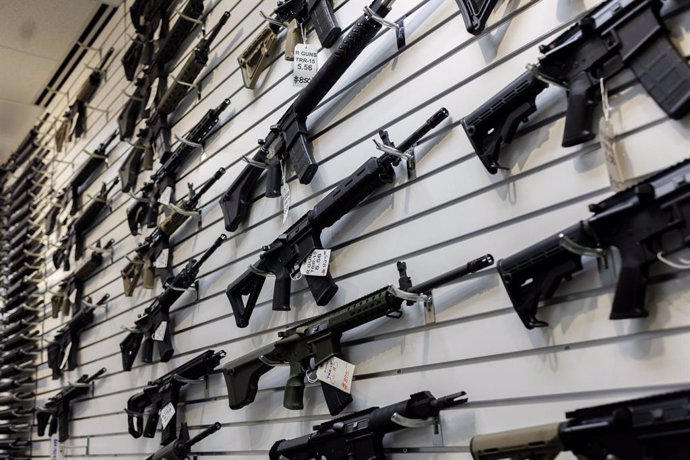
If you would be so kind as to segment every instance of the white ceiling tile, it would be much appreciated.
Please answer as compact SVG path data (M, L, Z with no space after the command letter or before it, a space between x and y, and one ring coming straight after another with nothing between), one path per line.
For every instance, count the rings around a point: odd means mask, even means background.
M34 103L36 97L45 86L59 65L60 61L30 55L5 48L0 48L0 94L0 98L19 103Z
M0 100L0 163L4 163L10 155L37 121L43 112L43 108L32 105L19 104L6 101Z

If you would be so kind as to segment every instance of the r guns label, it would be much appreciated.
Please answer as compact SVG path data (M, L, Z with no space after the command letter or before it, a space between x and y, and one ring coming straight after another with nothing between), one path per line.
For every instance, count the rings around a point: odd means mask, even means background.
M316 48L314 45L304 44L297 44L294 51L293 70L293 85L297 87L306 87L318 71L318 53Z

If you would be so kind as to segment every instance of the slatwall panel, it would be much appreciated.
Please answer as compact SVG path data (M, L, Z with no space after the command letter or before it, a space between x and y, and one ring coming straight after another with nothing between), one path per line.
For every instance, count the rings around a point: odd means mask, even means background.
M131 197L118 191L112 194L112 212L90 231L86 245L115 239L113 261L87 281L86 294L98 298L108 292L112 299L82 336L79 369L54 382L43 358L37 374L39 403L79 376L107 366L107 377L97 381L93 398L74 404L70 439L64 446L65 457L138 458L156 451L158 439L131 439L123 410L128 398L145 384L209 348L226 350L228 361L276 339L276 332L289 324L317 315L397 280L396 260L406 260L413 280L422 281L490 251L498 260L587 216L587 205L609 195L606 169L598 142L567 148L560 146L565 106L563 91L552 87L537 98L540 109L503 155L511 170L490 177L474 154L458 121L507 84L539 55L537 46L553 38L596 1L509 0L500 3L480 38L466 34L455 0L397 0L389 18L406 20L407 47L397 51L392 32L383 33L371 44L308 121L320 170L308 187L291 178L291 214L284 225L279 201L256 195L249 220L202 267L199 295L185 294L173 310L175 356L170 362L145 365L137 360L131 373L122 372L118 345L140 311L161 291L137 290L132 298L123 297L120 272L141 237L130 236L124 216ZM409 430L388 438L392 458L469 458L468 443L472 435L562 419L565 410L676 388L690 380L687 349L690 344L690 294L684 273L664 270L650 286L650 317L644 320L608 321L615 280L612 270L599 272L593 260L540 311L552 327L528 332L516 316L493 268L435 292L436 323L426 324L420 306L407 307L401 320L382 319L345 335L345 355L357 365L351 410L393 403L426 388L438 396L466 390L471 403L442 414L443 433L435 436L430 429ZM199 99L189 96L175 114L173 132L183 136L210 109L229 96L232 105L221 117L221 130L207 143L205 158L191 161L179 178L175 196L185 196L187 181L199 185L223 165L229 172L203 197L203 227L189 223L174 236L174 263L176 271L224 231L217 200L245 165L241 158L251 152L299 91L291 85L291 64L278 56L255 90L244 89L236 58L263 25L259 11L272 11L274 1L219 0L208 6L210 26L228 9L233 14L213 48ZM237 329L223 289L256 259L260 248L291 224L375 151L371 141L380 129L388 129L393 140L402 140L442 105L449 110L453 119L416 149L419 160L415 177L409 180L401 167L396 181L325 232L321 241L333 250L331 271L341 288L328 307L316 307L303 282L294 284L291 313L271 311L272 282L268 279L248 329ZM183 413L193 432L218 420L224 429L198 446L200 454L214 458L263 458L274 441L307 433L313 424L330 418L317 386L307 387L305 411L290 411L281 407L286 370L277 369L263 377L255 403L239 411L229 410L221 375L185 390ZM628 173L639 177L688 157L690 122L669 120L626 71L610 83L614 124ZM64 188L85 157L116 129L116 118L131 89L119 65L114 65L92 104L108 113L90 112L88 136L54 157L54 189ZM125 4L102 35L99 46L116 48L116 62L129 44ZM131 145L121 141L110 154L110 165L82 196L95 195L103 181L111 184ZM668 21L675 45L690 55L689 10ZM361 13L364 1L335 0L336 15L345 32ZM48 439L34 436L34 458L50 456ZM43 337L48 341L64 320L50 319L47 306ZM47 290L54 290L66 273L47 267ZM74 94L90 71L82 67L65 86ZM48 110L55 115L65 110L67 100L57 97ZM100 56L92 52L86 64L97 65ZM329 50L319 51L319 62L327 60Z

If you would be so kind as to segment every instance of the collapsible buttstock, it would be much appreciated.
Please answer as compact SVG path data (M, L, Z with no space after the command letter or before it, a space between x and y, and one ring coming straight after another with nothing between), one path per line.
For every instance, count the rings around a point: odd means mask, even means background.
M221 210L223 214L225 227L227 231L235 231L241 222L245 220L249 211L251 200L251 194L255 186L263 172L263 169L248 164L242 171L222 197L220 201ZM260 150L252 159L259 162L265 162L265 155Z
M237 326L243 328L247 326L259 295L265 281L265 277L249 270L247 270L242 276L229 285L226 290L226 294L231 304ZM242 296L247 296L246 304Z
M254 89L261 74L268 64L268 61L271 51L277 42L277 34L272 30L271 26L267 25L252 41L237 59L241 70L244 86L249 89Z

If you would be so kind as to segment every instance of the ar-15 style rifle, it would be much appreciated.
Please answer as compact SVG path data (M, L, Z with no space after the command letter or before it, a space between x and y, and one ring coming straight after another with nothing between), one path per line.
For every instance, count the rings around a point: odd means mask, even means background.
M159 199L166 188L170 187L170 202L174 199L172 195L177 175L179 171L193 153L202 146L212 133L212 129L218 124L220 114L229 106L231 100L225 99L219 106L208 111L204 116L179 144L173 152L167 152L161 159L162 166L152 175L151 180L142 186L135 201L127 210L127 219L130 230L133 235L138 234L139 227L146 225L150 228L156 227L159 213Z
M168 122L168 116L173 113L180 103L189 93L194 85L195 81L203 69L207 65L211 46L230 16L230 12L226 11L212 30L198 42L172 84L162 95L159 100L154 114L147 123L147 133L149 137L149 147L144 154L150 152L156 156L160 157L171 150L170 132L171 128Z
M594 139L593 122L594 110L600 102L602 83L627 68L631 69L644 88L669 117L680 120L690 109L690 67L670 41L660 12L663 2L659 0L607 0L597 7L549 44L540 46L541 57L538 65L532 67L499 93L462 120L462 124L477 155L490 173L495 174L500 167L499 161L501 145L511 143L519 125L537 110L535 99L551 82L567 89L568 102L562 146L569 147Z
M174 275L170 267L170 252L166 258L163 250L170 248L170 237L196 212L201 212L196 208L201 198L222 176L225 172L225 168L220 168L214 175L195 191L189 183L189 197L176 204L172 209L172 213L161 222L154 230L137 248L133 257L121 272L124 288L124 296L131 296L141 277L143 278L142 284L145 289L153 289L156 276L163 282ZM159 257L164 257L165 261L158 261Z
M107 164L108 158L108 154L107 150L110 144L114 141L117 136L117 132L113 132L94 152L86 154L90 157L75 175L69 185L71 204L70 214L73 215L77 213L81 204L80 199L80 189L86 185L91 177L103 164Z
M283 406L288 409L302 410L306 374L334 357L342 358L341 339L343 333L382 317L400 318L404 301L413 304L412 299L427 300L431 290L449 283L456 282L461 278L493 264L493 256L485 255L449 272L415 286L407 275L406 266L403 262L398 262L399 280L399 289L387 286L332 311L303 322L278 334L279 340L224 365L223 371L228 391L230 409L239 409L254 401L258 388L258 381L262 375L279 365L289 365L290 371L285 389ZM351 395L336 387L322 381L321 386L331 416L341 412L352 400Z
M155 34L161 25L161 39L168 33L169 11L173 3L168 0L135 0L130 9L130 18L136 33L130 46L124 54L121 60L127 81L132 81L140 65L150 65L153 60L155 41Z
M87 128L87 106L93 99L102 82L108 62L114 52L114 48L111 47L106 53L98 67L94 69L77 93L75 102L69 109L74 113L73 117L74 121L73 136L78 139L82 137L86 132Z
M109 294L105 294L96 305L87 305L74 314L70 321L58 330L52 342L47 345L47 359L48 367L52 370L52 379L59 379L64 369L73 370L78 366L78 352L81 334L85 328L92 324L94 320L94 313L97 308L106 304L109 298Z
M188 289L195 283L201 267L227 238L222 234L202 256L199 260L191 259L180 273L167 281L165 290L148 306L135 322L134 331L129 333L120 344L122 358L123 370L130 371L143 340L142 362L153 363L153 353L154 343L158 342L158 349L161 362L167 362L172 358L174 351L172 343L172 328L170 324L169 311L171 307L180 297Z
M268 135L258 142L260 146L251 163L244 168L220 200L227 231L234 231L248 215L253 191L264 171L258 164L267 166L267 176L266 197L279 197L280 193L284 163L290 161L300 182L304 184L310 183L318 167L313 157L311 144L308 139L306 119L371 41L382 26L379 20L390 12L390 6L394 0L375 0L365 11L323 66L286 111L277 124L272 126Z
M143 75L136 81L136 90L125 105L118 119L118 124L120 131L120 135L123 140L131 138L135 126L139 120L147 114L146 110L152 89L153 84L157 79L158 85L156 96L154 99L156 104L167 89L167 77L175 60L180 52L185 41L197 25L204 9L203 0L189 0L172 28L167 31L167 12L164 13L165 21L157 45L155 56L145 62L147 66L144 70ZM165 12L173 2L162 7ZM148 3L154 5L156 0ZM129 69L125 68L126 76ZM133 79L134 73L129 80Z
M475 460L523 459L553 460L562 452L570 451L578 458L592 460L603 460L615 458L630 460L685 460L689 458L688 440L690 436L690 389L566 412L566 421L490 434L474 436L470 443L470 450Z
M269 57L277 42L278 35L283 28L288 30L285 45L285 60L293 60L295 46L303 42L306 28L309 22L312 22L323 47L330 48L341 34L341 29L338 25L332 7L331 0L287 0L279 2L271 17L267 19L267 25L250 43L241 54L238 59L245 87L249 89L255 88L258 78L268 65Z
M621 268L614 296L610 319L622 319L646 317L645 299L649 268L656 261L667 263L667 253L690 246L690 160L686 160L596 204L590 205L593 216L570 227L561 232L498 262L498 271L513 305L521 320L528 329L547 326L546 322L536 318L539 300L551 298L561 282L582 269L582 257L586 255L604 258L612 247L617 247L621 258Z
M438 416L440 411L466 403L465 392L461 392L436 399L428 390L410 395L409 399L383 407L373 407L314 426L314 433L293 439L276 441L269 452L269 460L294 460L328 458L330 460L378 460L385 459L383 441L386 434L404 429L439 424Z
M51 316L56 319L61 311L64 316L69 315L73 304L75 313L79 311L81 305L85 281L94 274L95 271L102 266L104 259L104 252L109 251L115 243L115 239L110 239L102 249L100 249L100 241L98 241L88 260L85 261L82 265L60 282L57 292L51 296ZM72 292L75 292L73 303L70 299Z
M69 438L69 427L70 407L73 400L86 396L91 388L91 383L100 377L106 372L106 368L102 368L91 376L84 374L77 381L50 398L43 407L37 407L36 411L37 427L38 436L43 436L49 425L48 434L50 436L57 432L60 444Z
M148 147L148 129L140 129L137 135L137 138L127 156L121 165L118 172L120 180L122 192L128 192L135 188L138 176L142 169L151 170L153 161L153 155L147 151ZM143 164L145 159L148 164Z
M66 270L70 270L70 265L69 258L72 247L74 247L74 256L75 260L79 260L82 256L84 252L84 242L86 235L86 230L91 229L97 221L102 211L109 207L108 200L108 195L118 182L117 177L109 186L104 182L99 193L93 199L77 218L73 220L67 233L62 239L60 247L56 249L52 256L53 263L56 269L62 266Z
M225 355L224 351L208 350L161 377L148 383L142 391L131 396L127 403L128 429L130 434L135 438L144 437L151 438L155 435L162 409L169 413L172 408L172 414L162 428L161 444L165 446L176 439L176 432L177 406L180 400L180 389L188 383L205 378L214 372L220 361ZM148 406L150 410L145 427L143 423L144 412Z
M147 460L187 460L193 446L212 434L216 432L221 428L221 424L217 422L209 426L194 437L190 439L187 424L181 424L180 433L176 440L158 450L156 453L148 457Z
M396 148L391 142L386 131L381 131L380 135L384 145L380 147L385 153L379 157L371 157L353 173L344 179L324 198L272 243L264 247L258 261L227 287L226 294L231 304L238 327L246 327L265 280L264 272L275 275L273 302L273 310L282 311L290 310L290 299L292 280L299 276L301 266L314 251L323 248L320 238L322 232L360 204L375 190L387 183L393 182L395 175L394 167L404 158L411 161L415 158L409 152L421 138L429 132L448 116L448 111L444 108L438 111ZM339 289L327 271L325 276L304 275L317 305L326 305ZM242 296L247 296L246 305Z

